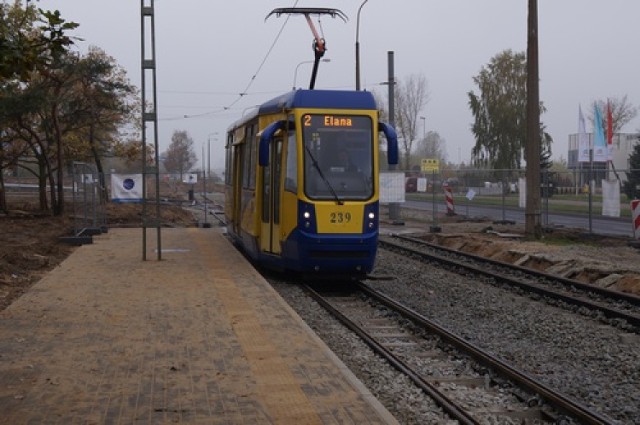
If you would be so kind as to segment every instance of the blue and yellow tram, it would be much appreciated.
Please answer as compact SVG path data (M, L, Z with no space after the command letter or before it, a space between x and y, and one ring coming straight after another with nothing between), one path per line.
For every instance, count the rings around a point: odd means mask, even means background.
M362 91L296 90L266 102L229 128L226 143L225 212L229 234L256 262L272 268L317 274L362 275L372 270L376 256L379 220L379 133L384 133L387 143L387 161L396 165L398 157L396 132L392 127L380 122L376 103L371 93Z

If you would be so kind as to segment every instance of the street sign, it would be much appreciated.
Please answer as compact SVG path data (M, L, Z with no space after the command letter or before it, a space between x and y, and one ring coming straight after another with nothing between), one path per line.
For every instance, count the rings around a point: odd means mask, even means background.
M421 161L421 171L424 172L439 172L439 159L423 158Z

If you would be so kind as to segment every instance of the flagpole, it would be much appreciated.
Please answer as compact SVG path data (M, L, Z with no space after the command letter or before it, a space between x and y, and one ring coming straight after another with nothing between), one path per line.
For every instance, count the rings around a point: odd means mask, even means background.
M612 138L613 134L612 127L612 114L611 107L609 99L607 99L607 131L606 135L607 169L607 181L611 180L610 179L611 168L613 168L612 155Z
M608 166L610 166L615 176L618 181L620 186L622 185L621 179L618 174L613 161L613 121L611 104L610 100L607 100L607 150Z
M590 166L588 170L588 221L589 225L588 228L590 233L592 233L592 195L593 187L592 183L593 165L593 160L594 154L592 146L593 146L590 139Z

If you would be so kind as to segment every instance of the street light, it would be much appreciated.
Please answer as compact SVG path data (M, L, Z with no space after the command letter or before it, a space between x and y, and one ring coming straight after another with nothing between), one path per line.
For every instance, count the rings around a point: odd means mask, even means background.
M299 63L298 63L295 69L293 81L293 90L297 89L296 88L296 83L298 70L301 65L305 64L314 63L314 61L303 61ZM330 59L328 58L324 58L326 59L321 59L322 62L330 62Z
M217 136L219 132L215 132L208 134L207 153L207 176L211 177L210 176L211 173L210 168L210 145L212 140L217 142L217 137L211 137L213 136Z
M420 116L421 121L422 119L423 125L423 139L426 139L426 117L422 116Z
M360 89L360 61L359 36L360 14L362 8L367 2L369 0L365 0L360 6L357 13L356 37L355 50L356 59L355 57L356 64L356 90L359 91Z
M208 133L207 140L207 160L205 163L204 147L204 143L202 147L203 177L203 188L204 210L204 218L203 227L209 228L211 226L208 222L208 194L206 186L207 177L210 177L211 172L210 169L210 148L211 140L217 141L217 137L212 139L212 136L218 135L218 132Z

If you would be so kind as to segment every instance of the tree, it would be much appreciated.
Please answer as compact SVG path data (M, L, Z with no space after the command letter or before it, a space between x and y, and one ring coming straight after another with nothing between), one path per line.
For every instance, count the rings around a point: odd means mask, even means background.
M51 208L56 216L64 212L64 202L62 182L64 170L74 161L95 163L104 190L102 157L124 152L133 154L132 150L119 149L120 127L137 125L132 114L133 105L137 105L135 90L115 61L96 48L92 48L86 56L70 55L60 57L55 68L33 74L29 81L17 84L5 84L2 88L3 100L0 104L0 119L7 139L6 146L11 147L12 157L5 156L3 164L19 166L32 173L38 178L40 189L40 209L48 209L46 190L50 188Z
M79 24L72 22L66 22L61 16L59 11L45 11L30 5L23 9L19 0L12 5L5 3L0 4L0 81L15 79L22 81L28 81L33 72L49 68L60 56L65 54L75 39L66 33L76 28Z
M633 199L640 199L640 143L636 143L629 159L629 170L627 176L627 180L623 183L622 190L630 200Z
M44 11L28 4L23 10L19 1L15 1L13 5L5 3L0 4L0 88L2 92L0 99L0 132L3 136L0 159L0 209L6 210L3 171L6 166L16 166L16 158L27 152L28 144L15 141L2 116L16 107L24 112L25 106L7 94L29 81L36 75L54 67L60 57L64 56L73 42L73 38L66 34L79 25L62 19L58 11ZM29 106L34 107L34 95L27 99L31 102Z
M553 163L551 156L552 154L550 149L543 149L543 150L540 156L540 168L543 172L548 171L551 167Z
M468 92L469 105L474 117L472 128L476 143L472 150L472 160L475 165L498 169L520 169L522 165L523 155L527 140L526 113L527 89L527 67L525 54L506 50L493 57L488 65L483 67L480 72L473 80L478 87L480 93ZM551 138L545 131L541 122L543 150L550 150ZM539 109L544 112L542 104Z
M609 98L606 100L600 99L593 102L593 104L597 105L602 113L602 128L607 130L607 105L611 105L612 125L612 133L617 133L621 131L623 127L635 118L639 110L628 102L627 94L620 99L616 97ZM594 117L594 112L592 107L588 117L593 129Z
M76 87L78 95L76 99L77 111L75 115L78 119L79 137L73 145L77 149L73 156L77 161L85 157L87 162L93 162L96 166L102 190L102 201L106 201L107 197L102 160L105 156L113 156L115 152L138 156L139 152L126 151L130 144L124 147L119 139L119 127L124 126L136 126L140 123L134 115L135 105L139 104L136 99L136 89L129 81L124 70L117 65L114 58L107 55L100 49L93 47L78 65L79 80Z
M413 144L417 137L417 130L419 119L419 114L429 101L428 83L424 75L414 75L407 77L404 81L400 81L395 91L396 125L396 129L400 135L404 157L404 169L410 169L410 156L413 148Z
M426 136L418 141L416 148L416 156L419 160L423 158L439 159L442 163L446 161L447 157L445 150L445 140L435 131L429 131Z
M417 138L417 130L419 122L419 114L429 101L428 84L426 78L422 75L411 75L404 80L398 81L394 91L395 117L395 127L400 141L404 159L404 163L403 167L408 170L410 166L411 154L413 145ZM388 111L384 104L378 99L381 97L374 93L380 112L382 120L388 120ZM385 98L388 100L388 94Z
M170 172L179 173L181 180L184 173L188 172L197 162L197 157L193 148L194 143L192 139L186 131L175 130L172 136L170 145L163 155L165 168Z

